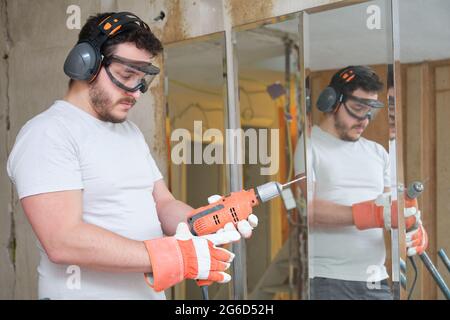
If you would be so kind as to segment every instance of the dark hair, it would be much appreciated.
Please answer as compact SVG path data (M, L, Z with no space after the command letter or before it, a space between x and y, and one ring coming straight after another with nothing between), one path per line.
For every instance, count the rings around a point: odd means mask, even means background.
M393 88L394 86L394 77L393 66L394 65L390 64L388 66L387 84L387 88Z
M148 29L141 27L137 24L129 24L125 30L110 38L104 43L100 49L102 54L109 57L114 52L116 45L123 43L134 43L138 49L143 49L155 56L163 51L163 46L159 39ZM99 24L109 16L115 14L115 12L108 12L104 13L99 13L89 17L79 33L79 41L86 40L92 37L95 33ZM69 88L73 82L72 79L69 83Z
M383 88L383 84L377 74L370 67L364 66L349 66L342 69L335 73L330 82L330 86L340 90L343 94L347 95L351 95L355 90L360 89L367 92L378 92ZM350 70L354 72L355 76L353 80L346 82L344 80L341 76L346 71L350 71Z

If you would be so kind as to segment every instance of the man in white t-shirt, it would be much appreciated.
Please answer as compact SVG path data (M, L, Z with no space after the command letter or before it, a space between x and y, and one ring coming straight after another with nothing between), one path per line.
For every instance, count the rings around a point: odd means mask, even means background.
M162 45L142 20L130 13L105 13L90 17L80 32L78 43L69 54L64 65L64 72L71 77L68 91L63 100L58 100L48 109L27 122L18 134L7 164L8 174L15 185L24 211L37 235L41 258L38 270L40 299L165 299L164 290L185 279L198 279L222 283L230 281L230 275L224 272L229 267L234 255L230 251L215 246L239 240L240 235L231 224L219 233L204 237L193 236L186 223L186 215L192 208L174 198L165 184L141 132L127 117L129 111L160 70L151 63L162 50Z
M310 229L309 246L311 299L392 299L386 280L388 276L385 266L385 249L383 229L397 228L396 202L391 201L389 192L391 183L389 157L386 151L381 145L361 137L369 122L383 105L378 99L378 93L383 85L373 70L363 66L350 66L340 70L333 76L329 85L320 95L317 104L318 109L326 114L319 126L313 126L311 133L311 152L307 152L308 160L311 165L314 190L312 214L308 217ZM301 175L305 173L304 145L302 136L298 143L295 154L295 167L296 175ZM411 251L423 251L426 246L426 234L422 227L409 245ZM405 219L407 227L421 223L416 211L417 203L406 202L406 207L414 207Z

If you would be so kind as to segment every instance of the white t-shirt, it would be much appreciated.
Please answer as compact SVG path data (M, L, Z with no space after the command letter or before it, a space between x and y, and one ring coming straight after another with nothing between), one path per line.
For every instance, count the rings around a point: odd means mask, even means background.
M67 190L83 190L83 220L133 240L146 240L163 236L152 193L155 181L162 179L162 175L158 169L142 134L135 124L130 121L116 124L99 120L86 112L64 101L58 100L48 109L27 122L18 135L13 149L9 157L7 167L9 176L15 185L20 199L36 194ZM62 299L165 299L164 293L157 293L147 286L142 273L116 273L100 272L85 268L79 269L81 278L77 278L78 267L71 267L52 263L38 242L41 260L38 268L39 280L39 298Z
M326 200L339 204L349 206L355 203L374 199L383 192L384 188L390 186L389 169L389 156L382 146L372 141L362 138L355 142L343 141L324 131L319 126L313 126L310 141L312 153L307 159L312 162L312 175L315 186L314 196L318 199ZM373 282L382 280L388 277L384 264L386 255L382 228L359 231L355 226L317 226L310 226L309 239L309 278L321 277L344 280ZM304 148L303 137L299 138L295 154L295 174L305 173Z

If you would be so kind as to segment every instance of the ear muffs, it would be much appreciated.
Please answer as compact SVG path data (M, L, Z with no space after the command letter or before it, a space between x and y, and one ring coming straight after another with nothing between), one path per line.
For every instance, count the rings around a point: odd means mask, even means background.
M318 98L317 102L317 106L320 111L326 113L332 112L336 107L338 103L342 102L342 95L337 92L335 88L328 86L321 92Z
M101 68L103 57L101 53L102 45L110 38L128 29L124 26L133 24L137 25L136 22L140 24L147 25L134 14L127 12L118 12L104 19L98 26L97 31L90 39L80 40L70 52L67 57L64 64L64 71L66 75L75 80L83 80L90 81L94 80Z
M77 44L71 51L67 57L64 64L64 71L66 75L75 80L84 80L91 81L95 76L98 72L100 68L102 58L100 52L97 47L88 41L84 41Z
M319 96L317 101L317 105L318 109L322 112L328 113L334 111L337 106L342 102L344 96L340 89L333 86L328 86L321 92ZM347 83L351 82L357 75L357 70L351 66L344 69L339 75L339 79L343 87Z

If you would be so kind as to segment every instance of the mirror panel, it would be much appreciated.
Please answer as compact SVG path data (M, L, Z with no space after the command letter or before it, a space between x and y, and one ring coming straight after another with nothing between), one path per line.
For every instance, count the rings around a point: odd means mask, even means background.
M387 231L383 226L354 218L364 216L358 204L382 198L390 209L389 203L397 198L395 184L392 180L390 165L396 167L395 149L391 145L389 125L387 78L393 61L391 1L369 1L363 3L326 11L305 14L304 24L305 36L305 58L306 86L311 106L306 125L311 131L304 141L307 146L306 156L300 156L297 161L300 171L308 171L308 194L312 196L308 209L310 299L392 299L394 288L399 280L398 241L393 232ZM398 300L400 294L394 294Z
M187 203L194 208L208 205L208 197L215 194L224 195L229 193L226 175L225 146L226 100L226 80L224 70L224 55L225 49L224 32L212 35L167 45L165 49L167 102L167 118L166 122L167 136L170 145L169 154L169 187L176 198ZM174 295L175 299L202 299L201 291L194 281L186 281L176 287ZM209 299L229 299L229 285L222 285L214 284L209 287Z
M240 27L233 30L235 35L235 50L238 63L238 89L241 127L244 135L243 139L245 158L243 166L243 177L244 189L254 188L270 181L285 183L294 178L294 148L301 129L300 123L301 110L299 101L301 81L300 77L299 14L294 14ZM299 299L301 294L301 283L299 274L308 272L305 258L302 269L299 255L299 245L307 243L298 241L302 234L307 234L306 225L300 226L300 210L306 210L294 199L292 193L293 207L286 207L283 198L279 197L254 208L254 213L258 216L259 224L256 231L247 242L247 259L248 295L249 299Z

